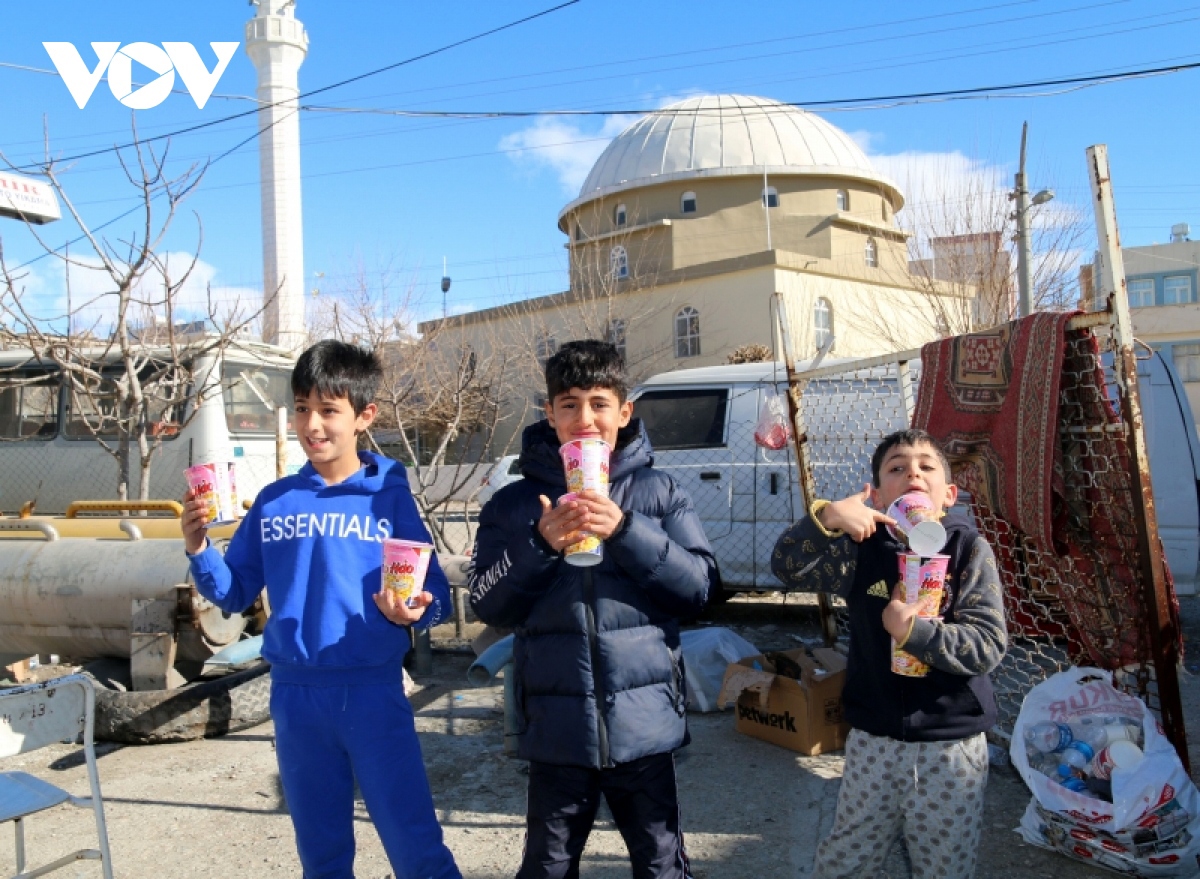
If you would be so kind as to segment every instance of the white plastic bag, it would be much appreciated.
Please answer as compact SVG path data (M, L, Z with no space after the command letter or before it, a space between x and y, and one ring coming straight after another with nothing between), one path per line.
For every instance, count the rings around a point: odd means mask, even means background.
M770 450L776 451L784 449L791 437L791 431L786 403L779 395L772 391L767 391L764 396L754 434L755 443Z
M1013 731L1010 757L1034 796L1017 829L1025 841L1123 874L1142 877L1200 876L1200 796L1164 732L1141 700L1115 689L1109 672L1090 668L1076 668L1056 674L1028 691ZM1026 729L1043 721L1080 726L1084 720L1103 721L1106 717L1141 724L1144 759L1134 770L1113 770L1111 780L1112 803L1068 789L1031 766L1026 743Z
M744 657L760 653L755 646L727 628L712 627L681 632L681 644L686 672L687 694L687 708L692 711L709 712L718 710L717 700L728 665Z

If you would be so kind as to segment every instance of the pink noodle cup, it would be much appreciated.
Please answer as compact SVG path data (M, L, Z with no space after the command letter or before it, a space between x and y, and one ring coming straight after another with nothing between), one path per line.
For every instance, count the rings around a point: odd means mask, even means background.
M944 527L939 520L940 516L931 499L925 493L911 492L896 499L888 508L887 515L896 522L896 526L887 526L892 536L908 545L912 552L924 557L930 557L940 552L947 542L947 535Z
M945 591L945 580L948 570L949 556L939 554L925 559L914 553L901 553L897 555L901 580L904 584L906 604L918 604L918 616L928 618L939 616ZM923 677L929 673L929 666L897 646L893 638L892 643L892 672L906 676Z
M383 542L382 589L392 592L398 600L410 606L413 599L421 594L434 547L425 543L395 538L385 538Z
M603 540L587 531L579 531L580 540L564 548L564 561L574 566L587 567L599 564L603 558ZM557 505L561 506L576 499L577 495L572 492L560 496L557 500Z
M575 493L590 490L607 495L609 480L609 463L611 452L610 445L601 439L585 438L570 441L560 446L560 455L564 468L568 493Z
M197 498L205 504L207 510L205 527L214 527L237 522L235 486L231 476L232 465L224 462L194 465L185 470L185 479Z

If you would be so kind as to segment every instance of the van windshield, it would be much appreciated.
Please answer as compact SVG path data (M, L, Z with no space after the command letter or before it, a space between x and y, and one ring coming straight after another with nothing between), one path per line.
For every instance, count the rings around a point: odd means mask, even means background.
M722 447L726 445L725 436L728 390L722 389L685 389L648 391L635 400L634 415L642 419L655 451Z
M289 371L282 368L233 363L226 361L222 368L222 379L227 427L232 433L274 433L276 428L276 408L283 407L288 409L288 429L293 430L291 421L292 396Z

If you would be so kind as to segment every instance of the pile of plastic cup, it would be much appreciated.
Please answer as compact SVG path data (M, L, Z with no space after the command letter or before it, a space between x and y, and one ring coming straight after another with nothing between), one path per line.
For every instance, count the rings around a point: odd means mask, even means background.
M1134 770L1144 758L1142 749L1143 733L1140 722L1131 718L1111 716L1082 718L1069 723L1043 721L1032 725L1025 730L1026 754L1030 767L1072 791L1111 800L1111 780L1114 772Z
M423 591L423 586L434 548L431 544L395 538L385 538L383 542L382 588L393 593L398 600L411 605L411 601Z

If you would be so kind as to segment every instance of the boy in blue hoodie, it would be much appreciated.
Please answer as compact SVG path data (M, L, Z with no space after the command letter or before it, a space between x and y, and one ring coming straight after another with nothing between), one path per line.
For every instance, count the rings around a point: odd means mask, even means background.
M292 374L295 432L309 461L301 470L262 489L222 556L204 536L204 505L187 493L182 528L197 591L227 612L240 613L251 605L265 585L272 610L264 632L263 655L272 665L271 714L275 724L277 761L305 879L353 879L354 844L353 825L355 779L398 879L461 879L453 858L443 842L423 764L411 707L402 689L402 661L411 644L406 626L429 627L441 621L450 605L448 584L436 559L429 566L424 591L411 608L381 592L382 539L392 537L431 542L411 494L403 465L381 456L357 450L357 438L377 416L374 398L382 372L377 356L354 345L326 339L302 353Z
M520 466L525 478L500 489L481 511L470 584L472 605L481 621L514 629L515 690L520 756L530 761L525 850L517 879L578 879L581 856L603 796L628 848L635 879L691 879L683 842L673 752L687 742L686 693L678 618L698 615L718 581L714 557L688 495L666 472L655 469L649 440L628 399L623 359L613 345L595 340L568 341L546 364L547 418L524 429ZM574 502L552 504L567 491L559 445L584 438L599 438L611 446L609 494L583 490ZM563 549L576 542L582 529L604 539L603 559L593 567L575 567L564 560Z

